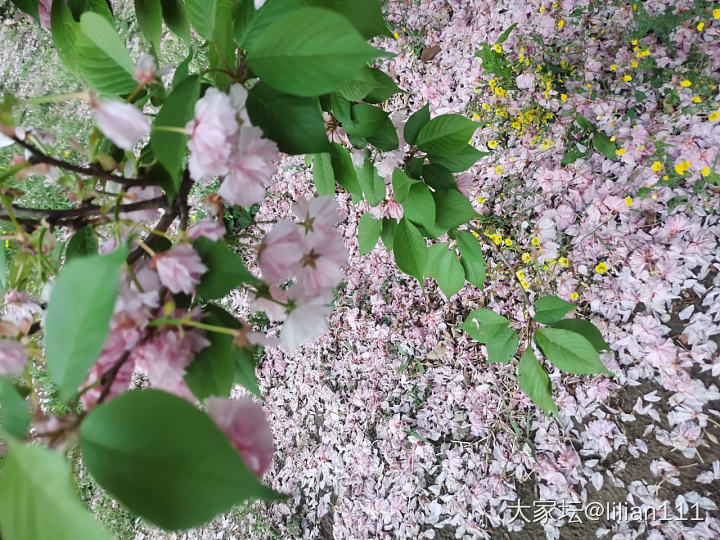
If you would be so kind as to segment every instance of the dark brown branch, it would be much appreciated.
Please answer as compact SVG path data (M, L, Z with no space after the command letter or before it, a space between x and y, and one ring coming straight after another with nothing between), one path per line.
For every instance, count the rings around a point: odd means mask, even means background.
M178 216L177 210L173 209L162 216L153 230L162 233L167 231ZM128 265L132 265L147 253L140 247L138 247L130 253L126 260ZM162 235L152 232L143 241L144 244L152 249L163 239Z
M158 185L148 178L128 178L120 175L116 175L97 166L86 167L75 165L48 155L32 145L13 135L14 142L31 152L34 157L30 159L35 163L43 163L55 166L81 175L100 178L117 182L126 186L137 186Z
M101 376L101 383L103 386L101 393L97 401L97 405L101 404L106 399L110 392L112 385L120 370L129 358L131 351L126 351L118 361L107 371Z
M59 210L30 208L20 207L13 205L12 207L13 213L16 218L35 219L41 220L43 218L54 224L71 219L82 217L89 217L104 214L103 208L99 206L93 205L72 209L63 209ZM120 205L118 209L120 213L128 213L136 211L151 209L159 209L165 207L167 202L164 196L142 201ZM0 219L10 219L6 211L0 209Z

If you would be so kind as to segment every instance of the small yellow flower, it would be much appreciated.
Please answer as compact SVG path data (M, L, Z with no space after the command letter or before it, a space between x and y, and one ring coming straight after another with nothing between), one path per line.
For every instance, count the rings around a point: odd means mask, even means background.
M521 284L523 288L523 289L528 290L529 288L529 283L525 280L521 280Z
M633 39L631 42L631 45L635 46L638 45L638 41L637 39Z
M568 268L569 266L569 260L565 257L561 257L558 259L558 263L564 268Z
M668 181L669 180L669 176L668 175L664 175L662 179L665 181Z
M513 245L513 240L509 238L506 238L504 242L506 246L510 247L511 246Z
M655 172L659 172L662 168L662 164L660 161L656 161L652 163L651 169Z
M562 29L564 27L565 23L565 21L561 19L562 20L559 20L557 24L558 28Z
M605 262L601 262L595 266L595 272L602 275L603 274L607 273L608 269L609 269L606 263Z
M623 80L624 82L628 82L632 81L632 76L628 74L627 74L623 76Z
M504 165L500 164L495 167L496 174L502 174L505 170L505 169Z
M471 231L471 233L474 237L479 238L479 234L475 231Z
M546 10L544 6L541 6L539 11L541 14L545 12L545 10Z
M531 241L531 244L536 247L540 246L540 239L537 237L533 237Z
M638 63L637 61L633 61L632 60L631 65L633 68L637 68L638 67Z
M702 31L704 28L705 24L704 22L700 22L696 27L698 31Z
M624 201L626 205L626 206L631 207L633 203L633 199L629 196L625 198Z
M682 87L683 87L687 88L692 86L692 82L690 80L686 79L680 83Z
M684 160L679 163L677 163L674 167L675 170L678 175L682 175L687 171L689 170L691 166L689 162L686 160Z
M708 116L708 120L711 122L717 122L720 117L720 112L716 111L712 111Z
M525 263L527 264L528 263L531 261L531 257L529 253L523 253L521 256L521 260Z
M713 12L713 16L715 20L720 19L720 9L714 9Z
M701 171L701 173L703 177L707 177L711 174L711 170L710 168L706 166Z
M492 239L495 244L498 245L502 244L503 240L502 236L498 234L496 234L492 236Z
M473 115L473 119L475 120L479 120L481 118L479 114L476 112L474 112Z
M394 39L398 39L399 37L399 33L395 32L393 34Z
M492 149L496 149L498 146L498 141L496 140L489 140L487 144L488 148Z
M576 292L572 292L570 295L571 300L573 301L577 301L579 298L579 294Z
M616 137L614 136L613 135L610 139L611 142L615 142L616 141ZM614 121L611 120L611 124L614 124Z
M651 195L651 199L654 200L656 200L658 196L657 195L656 193L652 193Z
M523 271L518 271L517 270L516 275L518 278L518 279L523 280L525 279L525 275Z
M69 157L71 153L69 150L66 150L64 153L65 157Z
M477 199L480 204L485 204L486 198L482 196L478 196Z
M563 94L560 95L560 98L562 102L565 102L567 99L567 95L563 93Z
M613 65L610 65L609 69L611 70L609 71L616 71L618 66L615 64L611 64Z
M648 49L641 51L637 52L636 57L638 58L642 58L650 55L650 53L649 49Z
M497 43L493 45L492 48L496 53L502 53L503 51L502 45Z
M692 98L692 102L698 104L702 102L702 98L699 96L695 96Z
M621 156L622 156L626 153L626 149L622 147L616 150L616 155Z

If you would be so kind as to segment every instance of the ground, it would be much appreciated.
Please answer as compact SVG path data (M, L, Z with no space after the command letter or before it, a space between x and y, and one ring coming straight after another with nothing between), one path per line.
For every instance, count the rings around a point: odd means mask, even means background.
M86 478L83 493L98 516L122 538L533 538L720 538L720 470L719 425L720 264L718 208L720 21L711 2L649 0L645 2L436 0L415 2L396 0L385 5L395 37L377 43L397 55L383 64L406 92L385 105L400 122L429 101L432 114L461 113L483 123L472 143L489 154L459 180L481 215L489 277L482 291L469 285L447 301L431 279L424 289L399 271L381 243L367 256L357 254L357 222L363 212L339 194L348 216L342 226L352 257L326 336L297 355L268 350L260 365L259 375L278 450L267 481L290 498L284 503L241 507L198 530L169 535L144 524L115 506ZM601 356L615 377L566 375L548 365L560 418L545 417L518 388L515 362L487 365L486 350L457 328L472 310L486 305L521 325L526 316L521 280L531 298L551 293L578 304L577 314L600 327L612 350ZM18 17L5 20L0 36L5 89L30 95L66 91L69 83L59 67L45 89L25 82L34 72L55 64L47 36ZM293 199L312 192L311 172L302 160L290 157L281 164L272 193L259 216L287 215ZM621 506L646 518L610 516L607 509ZM246 311L246 298L235 294L227 302L241 312ZM403 158L402 152L382 157L380 171ZM494 237L513 268L509 270L497 259ZM581 510L574 518L563 515L562 508ZM592 136L599 130L607 140L596 145ZM495 42L516 23L503 43Z

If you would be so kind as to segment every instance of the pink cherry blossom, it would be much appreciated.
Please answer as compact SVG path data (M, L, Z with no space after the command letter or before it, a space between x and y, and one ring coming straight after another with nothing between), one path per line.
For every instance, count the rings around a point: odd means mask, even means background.
M299 274L298 274L300 282L310 295L316 295L326 290L337 286L344 277L343 267L347 264L348 253L341 237L333 229L332 233L307 235L304 238L304 253Z
M186 294L192 294L195 286L199 282L200 278L207 270L200 257L189 243L180 243L166 252L156 255L153 261L162 284L175 294L182 292Z
M38 10L39 20L42 27L49 30L51 23L51 12L53 0L40 0L38 4Z
M213 241L221 240L225 234L225 227L209 218L206 218L199 221L187 230L186 237L193 240L201 237L205 237Z
M27 333L35 320L36 315L42 314L43 311L39 304L32 299L27 292L14 289L8 289L5 293L3 306L4 310L4 318L14 324L22 333Z
M236 142L234 138L238 130L237 111L228 95L214 88L210 88L200 100L195 104L195 117L187 124L186 128L190 133L189 149L190 153L189 169L191 177L197 181L206 181L215 176L221 176L228 173L228 162L231 156L236 150Z
M269 284L280 285L294 275L298 269L303 253L302 236L300 228L297 224L284 220L277 223L265 236L259 248L258 262L264 278Z
M229 439L231 444L242 457L247 467L258 477L262 477L271 464L274 451L273 436L265 412L262 407L249 398L236 400L212 397L206 400L206 409L208 414Z
M249 206L263 201L266 189L275 170L273 161L278 159L278 151L277 146L274 142L262 137L262 132L259 128L252 126L243 126L239 131L233 143L233 148L228 165L228 172L217 193L230 203L242 206Z
M142 53L139 57L135 67L135 77L139 84L146 85L155 82L155 74L157 67L154 57L146 53Z
M335 232L334 226L341 222L345 216L339 212L339 207L335 200L329 196L317 196L309 199L303 199L294 204L292 208L300 223L307 233L323 234Z
M163 196L163 190L158 186L133 186L127 190L123 198L123 204L128 204L137 203L157 198ZM121 213L120 217L124 219L129 219L135 222L154 222L159 219L161 210L152 208L154 209L138 210L133 212Z
M0 339L0 376L16 377L22 374L27 358L24 346L20 342L7 339Z
M121 149L130 150L137 144L139 140L148 135L150 131L150 123L145 115L133 105L116 101L96 101L94 107L98 127L102 133Z
M283 348L288 351L294 351L303 345L321 336L327 328L327 318L331 311L329 294L314 295L310 294L301 286L293 285L288 292L288 296L293 303L293 307L283 324L280 334L280 342Z

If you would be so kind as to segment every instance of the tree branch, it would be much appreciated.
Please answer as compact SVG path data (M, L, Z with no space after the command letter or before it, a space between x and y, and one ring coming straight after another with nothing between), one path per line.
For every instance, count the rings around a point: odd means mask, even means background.
M45 218L50 224L59 225L80 218L86 218L105 214L103 208L96 205L90 205L83 207L72 209L52 210L54 209L41 209L20 207L13 205L12 210L15 217L26 222L35 220L39 221ZM167 199L163 196L155 198L137 202L121 205L118 208L119 212L124 213L150 209L160 209L167 206ZM10 217L6 211L0 209L0 219L8 219Z
M75 165L48 155L32 145L13 135L13 141L29 151L33 154L32 162L49 164L81 175L100 178L117 182L126 186L137 186L158 185L148 178L128 178L120 175L116 175L97 166L84 167Z

